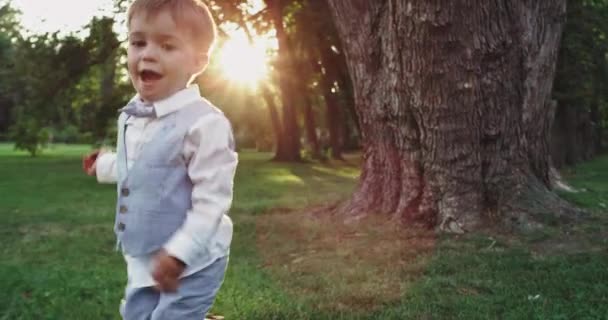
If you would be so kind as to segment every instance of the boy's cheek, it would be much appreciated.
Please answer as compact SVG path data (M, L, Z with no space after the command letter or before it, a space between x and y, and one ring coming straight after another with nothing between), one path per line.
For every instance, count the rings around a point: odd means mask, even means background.
M129 71L129 78L133 84L136 84L138 79L137 75L134 74Z

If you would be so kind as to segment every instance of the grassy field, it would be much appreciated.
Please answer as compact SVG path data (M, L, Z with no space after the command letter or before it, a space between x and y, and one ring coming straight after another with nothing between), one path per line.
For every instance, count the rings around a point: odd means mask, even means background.
M230 319L589 319L608 319L608 156L565 171L566 179L582 192L564 195L567 199L589 209L592 217L575 226L549 228L519 237L471 234L462 237L444 236L437 238L431 233L414 230L401 230L384 221L367 221L346 226L328 217L310 215L308 209L346 197L355 186L358 170L354 159L346 164L280 164L269 162L270 154L243 152L237 174L234 206L231 215L235 222L235 236L226 280L213 311ZM89 151L86 146L57 146L35 159L14 151L10 145L0 144L0 281L0 320L27 319L119 319L117 308L125 283L125 273L121 256L115 252L112 226L115 191L112 185L100 185L80 172L80 155Z

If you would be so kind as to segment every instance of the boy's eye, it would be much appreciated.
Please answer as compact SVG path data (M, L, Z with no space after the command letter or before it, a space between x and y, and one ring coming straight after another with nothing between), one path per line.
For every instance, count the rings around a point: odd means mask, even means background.
M175 46L171 44L166 44L166 43L162 45L162 49L166 50L170 51L168 50L172 50L176 47Z
M131 40L131 45L137 47L144 47L146 45L145 41L139 40L133 40L132 42Z

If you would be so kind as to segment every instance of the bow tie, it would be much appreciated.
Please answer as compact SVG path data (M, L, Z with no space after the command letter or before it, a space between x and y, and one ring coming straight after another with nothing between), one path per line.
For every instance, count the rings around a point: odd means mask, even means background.
M135 99L127 104L124 108L120 109L119 111L135 117L150 117L154 118L156 115L155 109L151 103L145 103L139 99Z

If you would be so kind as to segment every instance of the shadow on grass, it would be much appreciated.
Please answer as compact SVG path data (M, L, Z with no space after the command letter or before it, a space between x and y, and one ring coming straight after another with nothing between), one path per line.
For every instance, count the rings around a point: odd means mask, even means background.
M257 240L258 252L263 258L264 268L273 274L282 287L306 304L316 307L319 311L332 312L370 312L384 305L397 302L412 280L417 278L424 271L435 244L435 234L430 230L407 229L381 217L369 217L355 223L347 224L328 216L312 216L298 211L288 213L264 215L257 217Z

